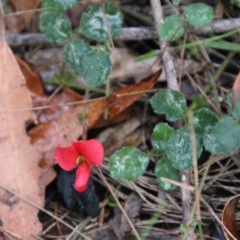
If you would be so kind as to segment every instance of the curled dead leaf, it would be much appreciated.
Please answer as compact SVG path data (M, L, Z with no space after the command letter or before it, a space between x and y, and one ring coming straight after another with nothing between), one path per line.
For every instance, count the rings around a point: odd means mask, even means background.
M236 207L240 198L240 195L235 195L237 196L232 197L226 204L223 210L222 217L222 221L225 228L223 228L224 234L227 240L239 240L240 238L240 233L237 226L235 216L236 211Z

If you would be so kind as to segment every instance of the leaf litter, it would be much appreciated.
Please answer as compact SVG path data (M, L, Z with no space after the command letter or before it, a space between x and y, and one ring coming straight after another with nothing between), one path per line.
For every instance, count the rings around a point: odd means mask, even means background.
M61 139L54 141L67 144L70 139L75 139L82 135L86 134L87 129L94 126L97 128L125 120L129 118L133 112L132 104L135 100L127 108L123 108L120 113L106 120L103 117L101 125L97 120L107 107L109 111L114 101L115 100L111 99L103 104L104 106L96 116L87 123L88 119L87 112L87 107L83 110L78 109L76 105L72 107L68 105L63 106L64 103L82 100L80 95L79 100L75 99L71 99L63 100L60 105L56 97L52 102L45 98L32 98L34 102L35 106L42 106L56 104L54 105L59 105L45 111L37 111L39 118L38 117L39 123L28 133L33 136L32 140L39 149L42 150L38 141L45 138L44 134L41 135L41 129L37 127L41 126L43 132L46 131L49 135L46 136L48 140L52 138L50 131L52 125L48 126L50 121L53 125L54 119L63 118L59 123L62 129L55 129L52 131L58 133ZM181 203L180 196L177 191L172 194L164 192L159 189L155 179L151 171L147 171L147 173L134 183L112 180L114 179L108 179L111 184L115 186L120 183L124 191L116 189L115 190L123 201L129 198L125 190L137 192L143 201L141 209L141 213L147 213L150 215L156 211L159 205L163 206L161 217L156 222L156 224L177 224L181 223L182 208ZM229 188L233 195L238 193L237 188L231 187L231 188L224 186L222 182L230 184L238 181L233 168L238 165L237 157L229 156L225 156L215 157L213 161L215 165L211 170L211 175L206 181L204 190L202 194L204 198L208 198L214 211L219 215L221 214L221 210L219 206L223 206L227 201L226 197L219 198L219 194L215 194L218 189L229 190ZM133 134L138 131L138 134L133 143L136 146L141 145L142 132L141 125L138 125L138 121L130 119L122 123L119 128L113 127L112 131L108 136L117 131L120 131L130 123L136 123L129 133L129 135ZM162 234L163 229L159 228L158 230L153 228L149 236L156 239L173 239L172 235L167 238L167 234ZM78 129L77 125L77 121L74 120L75 126L69 128L66 126L68 119L71 123L70 116L71 114L78 119L80 114L84 126ZM204 204L202 211L202 221L207 224L211 221L213 217L210 214L206 209L207 208ZM45 143L44 152L45 157L49 155L51 159L50 148L55 145L49 140L49 152L47 149L47 142ZM137 220L135 223L139 231L143 228L148 226L146 222ZM69 133L69 139L64 139L64 136L61 136L62 132L75 131L72 129L77 129L77 133L75 135ZM197 64L198 69L196 68L192 73L196 74L198 72L204 69L208 69L206 62L204 66ZM119 69L123 70L116 76L124 81L124 67L130 64L124 64ZM104 172L104 175L108 177L108 160L107 158L102 167ZM37 162L42 167L44 171L54 164L50 159L45 165ZM142 68L136 65L131 65L129 73L129 76L141 71L132 71L132 69ZM65 208L54 208L58 215L62 215L67 212ZM177 66L181 75L182 68L186 69L184 62L180 58L180 64ZM202 177L206 164L199 166L199 175ZM96 224L89 224L88 228L88 232L96 230ZM71 221L75 224L80 223L77 217L71 217ZM194 61L190 60L189 63L189 70L192 71ZM124 134L122 134L121 139L123 139L121 143L122 145L129 141L124 141ZM94 176L94 180L99 181L98 174L97 172ZM132 236L129 236L126 232L125 239L131 239ZM71 110L72 109L78 110L78 114L74 114ZM69 118L63 115L69 110ZM45 186L52 180L47 180L43 185ZM97 104L91 109L96 110L98 109ZM113 239L115 235L105 235L107 240L107 236L113 236L109 239ZM104 224L105 229L109 228L109 224ZM97 239L101 234L97 234L94 239ZM29 106L22 106L19 108L29 108ZM37 100L42 100L42 103L37 103ZM126 62L121 57L122 63ZM109 141L109 148L111 147L111 143ZM53 174L50 179L54 179ZM61 100L61 94L58 99ZM180 239L178 236L174 239ZM31 118L34 123L35 119ZM125 104L123 100L121 104ZM136 59L134 55L133 60ZM186 80L182 83L185 84ZM132 96L130 94L126 96ZM108 140L108 137L104 138Z
M31 111L9 112L13 109L31 108L31 101L29 93L26 88L24 83L24 79L13 54L5 40L3 26L0 26L0 79L1 83L0 94L0 100L1 104L0 109L0 137L1 141L0 162L0 167L2 174L0 181L0 186L15 192L22 197L19 197L3 189L0 190L0 208L1 230L13 239L17 238L28 239L36 239L41 230L41 225L37 217L38 209L27 203L22 199L25 199L39 206L43 206L44 196L43 187L39 185L39 179L43 170L37 165L41 155L37 148L30 143L30 138L26 135L25 128L26 122L30 120L35 121L35 116Z

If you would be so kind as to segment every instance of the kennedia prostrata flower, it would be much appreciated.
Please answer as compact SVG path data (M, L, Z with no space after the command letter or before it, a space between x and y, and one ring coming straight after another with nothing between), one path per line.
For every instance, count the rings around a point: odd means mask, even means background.
M94 139L84 141L78 141L74 142L68 147L60 147L56 148L55 153L55 159L62 169L66 171L70 171L77 167L76 175L75 186L76 191L80 192L84 192L87 186L90 175L90 171L91 165L98 166L102 163L104 153L104 149L102 144L98 141Z

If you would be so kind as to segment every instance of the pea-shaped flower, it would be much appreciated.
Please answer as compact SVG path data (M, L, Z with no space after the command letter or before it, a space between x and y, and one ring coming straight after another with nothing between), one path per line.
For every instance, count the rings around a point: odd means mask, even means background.
M78 141L74 142L68 147L60 147L56 148L55 153L55 159L62 169L66 171L70 171L77 167L76 175L75 186L76 191L80 192L84 192L87 186L90 174L91 165L98 166L102 163L104 153L104 149L102 144L98 141L94 139L84 141Z

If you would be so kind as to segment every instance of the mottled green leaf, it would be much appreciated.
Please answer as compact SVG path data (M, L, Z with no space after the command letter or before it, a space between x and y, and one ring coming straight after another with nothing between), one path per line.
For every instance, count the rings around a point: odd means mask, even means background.
M61 14L56 12L43 12L40 17L40 22L39 24L41 32L43 33L46 39L55 44L59 44L67 40L71 33L71 24L69 20Z
M171 135L174 131L175 130L168 125L169 124L164 123L160 123L155 126L152 136L152 144L154 148L161 152L165 152L166 147L167 143L169 140Z
M192 165L192 149L190 139L190 133L188 128L184 127L175 131L171 136L166 149L166 154L171 163L173 167L179 170L185 170L191 167ZM199 158L201 154L202 151L202 147L198 138L196 136L196 144L197 158Z
M209 24L213 19L214 18L214 14L213 9L209 6L203 3L195 3L197 4L192 4L186 7L183 14L184 14L185 17L187 22L196 27L199 28Z
M64 11L72 7L77 4L79 0L41 0L43 5L43 8L49 8L49 7L53 9L55 11Z
M82 64L82 60L84 56L92 50L89 45L89 44L82 40L73 40L66 45L64 50L63 57L64 61L69 64L76 73L82 76L83 76Z
M218 120L217 116L211 111L210 110L206 108L202 108L195 112L194 113L194 125L196 134L202 135L210 130L213 126L217 124Z
M172 121L176 121L177 119L181 119L183 118L186 107L186 101L183 95L180 93L176 91L172 90L164 90L162 91L157 93L152 97L150 101L154 111L157 113L162 114L166 114L166 116L167 120Z
M82 69L84 81L89 85L95 87L102 85L105 81L110 73L112 69L111 61L110 60L109 55L105 52L99 49L95 49L83 56L82 63Z
M177 186L170 183L161 179L162 177L170 179L177 181L179 181L179 171L172 167L171 162L166 158L162 158L156 165L155 169L155 173L157 178L157 181L160 187L167 191L175 190Z
M111 4L112 3L105 2L104 7L104 9L105 13L104 13L100 3L94 3L88 6L86 10L83 12L82 17L80 22L79 31L82 34L92 39L94 39L98 41L103 42L109 39L109 33L108 26L112 37L114 37L119 33L122 28L123 18L123 16L117 7ZM106 20L107 18L107 22L106 24Z
M149 158L147 154L133 147L125 147L120 150L116 151L110 158L109 170L112 177L116 179L125 179L131 181L135 180L144 173L149 162Z
M162 40L168 41L172 40L173 41L178 39L184 34L184 30L185 30L182 23L182 20L177 16L172 15L172 16L167 17L164 22L161 26L159 30L159 34Z
M232 118L227 116L225 116L213 127L212 127L209 133L205 134L204 139L204 145L206 149L207 150L213 154L217 155L218 154L230 154L232 153L240 147L240 127L239 123Z

